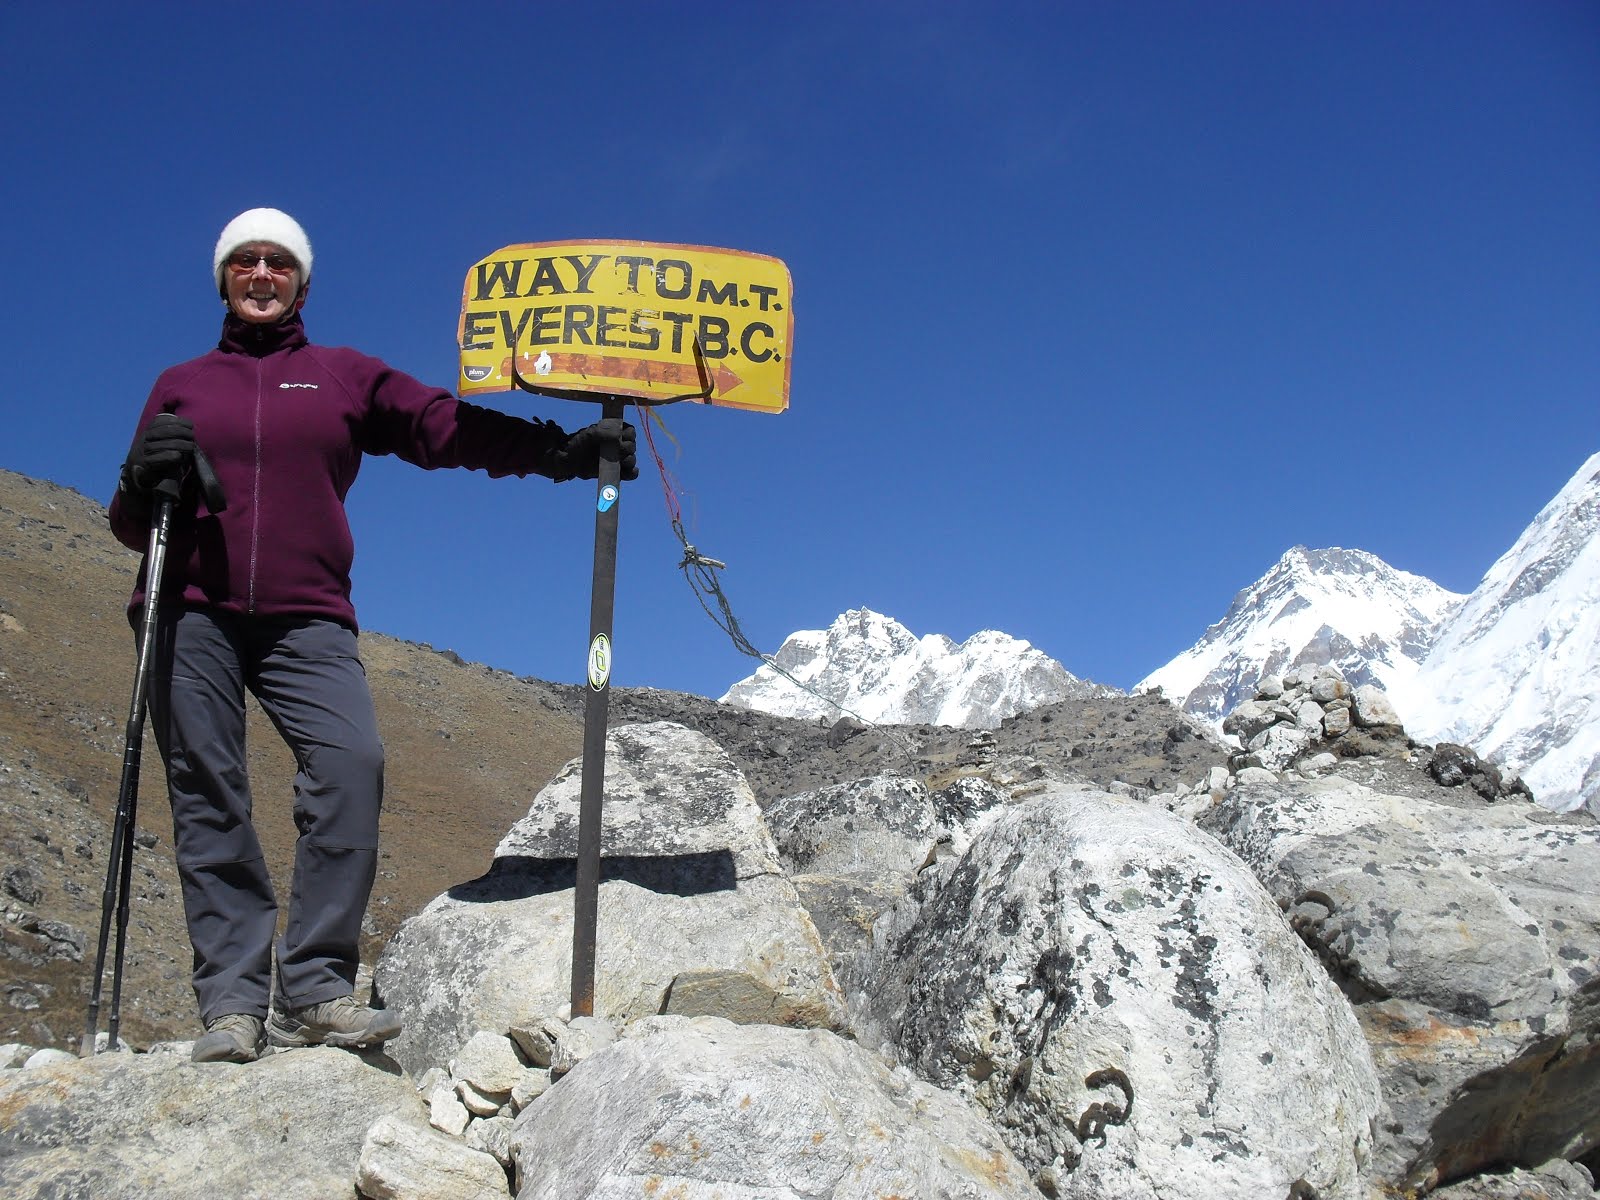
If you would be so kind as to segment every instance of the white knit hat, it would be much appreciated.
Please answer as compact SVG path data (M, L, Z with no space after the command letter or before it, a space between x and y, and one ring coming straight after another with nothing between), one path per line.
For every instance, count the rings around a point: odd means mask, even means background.
M223 273L226 260L238 247L254 242L270 243L280 246L294 256L300 265L302 273L300 284L302 288L309 282L313 263L311 244L302 227L288 214L273 208L255 208L239 214L225 226L216 244L213 269L219 291L224 290Z

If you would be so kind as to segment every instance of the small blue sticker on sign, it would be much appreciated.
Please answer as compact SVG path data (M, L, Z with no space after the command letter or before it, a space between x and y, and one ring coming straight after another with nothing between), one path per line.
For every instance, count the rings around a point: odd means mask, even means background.
M608 484L600 489L598 504L598 511L602 513L609 511L618 499L618 489L613 485Z

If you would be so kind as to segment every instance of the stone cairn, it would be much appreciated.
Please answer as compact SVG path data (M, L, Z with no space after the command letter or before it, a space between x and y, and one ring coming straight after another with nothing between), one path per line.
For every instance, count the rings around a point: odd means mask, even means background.
M1301 763L1313 770L1332 765L1337 759L1374 756L1403 756L1415 746L1405 735L1400 718L1382 689L1371 683L1352 688L1337 667L1326 665L1262 678L1254 699L1239 704L1223 721L1223 732L1239 739L1242 749L1230 758L1230 766L1236 771L1253 767L1279 773Z
M1404 731L1401 719L1384 690L1371 682L1353 688L1336 666L1324 665L1262 678L1254 699L1241 703L1223 720L1223 732L1238 739L1241 748L1229 757L1229 770L1241 780L1250 779L1250 771L1270 772L1274 777L1291 770L1310 776L1326 772L1342 759L1378 757L1400 759L1424 768L1437 785L1448 788L1467 785L1482 799L1493 802L1514 797L1532 801L1532 793L1516 773L1485 761L1469 748L1449 742L1430 747L1416 743Z

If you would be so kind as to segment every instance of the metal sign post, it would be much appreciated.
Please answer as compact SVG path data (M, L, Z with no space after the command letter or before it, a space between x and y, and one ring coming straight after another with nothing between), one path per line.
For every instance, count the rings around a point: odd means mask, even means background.
M787 408L793 323L790 276L783 262L768 256L701 246L630 241L563 241L509 245L474 264L465 278L458 335L461 395L519 389L560 398L602 402L602 418L622 418L626 399L642 406L689 401L777 414ZM593 1015L606 739L613 655L612 636L620 491L620 448L614 440L600 448L575 893L571 1000L572 1016Z
M571 1011L573 1017L593 1015L605 756L610 690L611 652L620 502L620 469L618 444L612 440L601 447L597 491L578 842L574 907L574 931L571 982ZM611 396L603 401L603 418L622 418L625 407L621 398Z

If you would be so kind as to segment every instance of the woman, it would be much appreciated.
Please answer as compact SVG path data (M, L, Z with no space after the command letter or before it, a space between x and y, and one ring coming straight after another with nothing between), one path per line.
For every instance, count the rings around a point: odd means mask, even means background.
M350 598L353 545L343 502L365 454L393 454L423 468L464 467L499 475L596 478L601 446L617 441L624 480L636 478L633 429L620 421L602 421L570 435L551 422L525 420L463 402L353 350L311 344L301 321L314 261L308 236L287 213L262 207L247 211L226 225L214 249L213 276L227 310L218 348L161 374L146 404L110 510L111 527L123 544L142 550L148 541L153 488L165 478L184 478L198 448L213 467L226 502L212 513L190 486L174 517L164 576L149 700L152 725L166 767L187 923L194 954L193 983L206 1032L194 1043L194 1061L251 1061L265 1044L375 1046L401 1032L395 1014L366 1007L353 997L360 926L375 875L384 755L357 646L357 624ZM277 944L277 985L270 968L278 905L252 822L244 743L246 691L256 696L296 757L295 820L299 830L285 931ZM145 598L142 572L129 609L135 621Z

